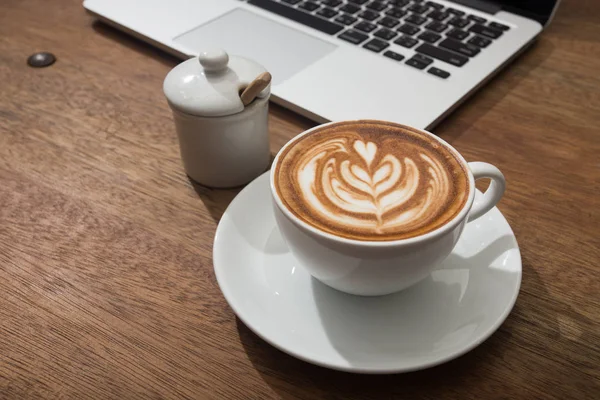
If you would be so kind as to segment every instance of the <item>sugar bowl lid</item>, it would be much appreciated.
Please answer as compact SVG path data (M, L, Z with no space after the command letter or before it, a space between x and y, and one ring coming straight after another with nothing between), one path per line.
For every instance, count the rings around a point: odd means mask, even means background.
M207 117L217 117L240 113L244 108L240 95L240 91L250 84L255 78L267 70L261 65L244 57L236 56L230 56L222 49L203 51L198 56L183 62L171 70L166 77L163 84L163 90L171 107L184 113ZM270 84L256 96L262 98L268 97L270 93Z

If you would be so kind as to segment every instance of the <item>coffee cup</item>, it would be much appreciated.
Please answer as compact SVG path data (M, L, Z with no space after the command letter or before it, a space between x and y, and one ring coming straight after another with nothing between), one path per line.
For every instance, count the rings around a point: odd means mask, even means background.
M271 168L270 185L276 221L281 234L298 263L316 279L333 288L351 294L369 296L390 294L412 286L428 276L452 251L468 223L482 216L497 204L506 189L504 175L491 164L480 162L466 162L459 152L442 139L426 131L382 121L358 120L328 123L305 131L288 142L278 153ZM475 200L475 179L488 178L492 181L484 194Z

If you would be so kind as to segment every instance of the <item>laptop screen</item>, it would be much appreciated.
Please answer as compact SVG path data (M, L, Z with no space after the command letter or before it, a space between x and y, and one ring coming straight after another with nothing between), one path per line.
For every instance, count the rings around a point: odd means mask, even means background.
M504 10L525 16L538 21L543 24L547 22L551 15L558 1L559 0L496 0L495 2L501 5Z

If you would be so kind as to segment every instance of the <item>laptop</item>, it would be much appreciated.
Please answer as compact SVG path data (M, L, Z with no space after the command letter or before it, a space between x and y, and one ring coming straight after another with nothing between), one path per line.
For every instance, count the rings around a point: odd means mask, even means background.
M99 19L183 59L195 56L205 49L223 48L230 54L241 55L261 63L272 73L272 101L318 122L365 118L387 120L430 130L471 94L531 44L551 20L560 0L246 0L84 0L85 9Z

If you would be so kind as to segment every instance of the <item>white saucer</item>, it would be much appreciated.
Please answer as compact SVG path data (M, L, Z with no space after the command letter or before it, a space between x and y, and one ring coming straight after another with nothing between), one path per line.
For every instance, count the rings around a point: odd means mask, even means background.
M224 296L238 317L256 334L277 348L307 362L338 370L363 373L398 373L430 367L462 355L487 339L504 321L515 303L521 283L521 257L515 237L506 220L496 208L469 225L453 252L440 268L419 284L399 293L380 297L362 297L345 294L330 288L313 279L296 261L289 252L278 231L273 215L267 172L243 189L226 210L217 229L213 251L215 273Z

